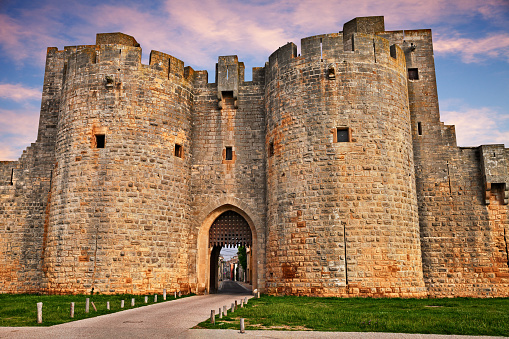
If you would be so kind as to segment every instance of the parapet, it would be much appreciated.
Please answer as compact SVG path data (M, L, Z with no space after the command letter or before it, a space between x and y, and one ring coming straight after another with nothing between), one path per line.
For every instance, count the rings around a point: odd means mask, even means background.
M343 29L343 39L344 45L351 38L354 33L374 34L376 33L385 31L384 18L383 16L372 16L368 17L359 17L355 18L344 24Z
M216 67L217 98L219 99L218 107L222 109L222 101L224 92L231 92L233 97L235 101L235 106L237 109L236 99L237 101L239 84L244 81L244 65L242 62L238 63L238 57L235 55L232 56L220 56Z
M113 33L100 33L96 35L96 45L113 44L117 44L124 45L132 47L140 47L135 38L131 36L118 32Z

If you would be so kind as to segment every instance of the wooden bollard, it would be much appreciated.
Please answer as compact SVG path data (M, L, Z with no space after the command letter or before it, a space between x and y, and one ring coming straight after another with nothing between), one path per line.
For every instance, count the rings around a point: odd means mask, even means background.
M166 289L163 289L163 300L166 301L167 291Z
M107 310L110 310L110 303L108 300L106 306Z
M154 303L157 303L157 299L158 295L156 295L158 294L154 295Z
M121 300L121 306L119 307L124 308L124 300Z
M215 310L211 310L210 320L212 324L215 324Z
M224 316L227 316L227 309L225 304L223 307L223 312Z
M246 296L244 299L244 303L247 304L248 303L248 299Z
M230 309L232 313L235 311L234 304L233 302L231 305L231 309Z
M148 296L145 296L144 298L144 302L147 303L148 303Z
M177 297L177 293L175 290L174 295L175 300Z
M260 292L257 292L257 297L259 300L260 296Z
M89 313L90 303L90 299L88 298L86 298L85 311L85 313Z
M74 302L71 302L70 307L70 317L73 318L74 318L74 314L75 304Z
M222 311L220 306L219 311L218 315L219 313L219 318L222 319L223 317Z
M132 298L131 301L131 306L134 307L135 305L135 298Z
M242 298L240 302L240 307L243 308L244 306L244 302Z
M37 323L42 323L42 308L43 304L42 302L38 302L37 305Z
M244 318L240 318L240 333L245 333Z
M95 312L97 312L97 309L94 303L95 302L91 302L91 304Z

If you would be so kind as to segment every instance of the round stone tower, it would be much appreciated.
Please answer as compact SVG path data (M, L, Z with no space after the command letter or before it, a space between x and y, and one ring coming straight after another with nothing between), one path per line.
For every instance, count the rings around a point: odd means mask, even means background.
M426 295L422 271L419 231L405 60L403 50L384 39L347 24L343 33L314 36L302 40L302 55L297 55L297 47L291 42L272 54L266 67L266 124L268 217L267 230L267 292L277 294L336 296L378 296L421 297Z
M66 47L62 92L56 149L57 162L52 179L52 193L53 197L45 225L45 241L44 268L48 282L48 291L70 293L94 291L104 293L146 293L164 288L184 291L188 290L186 255L189 203L190 149L191 112L193 99L191 79L193 70L189 68L184 69L183 62L168 55L152 51L150 65L141 65L141 49L134 38L120 33L98 34L96 45Z

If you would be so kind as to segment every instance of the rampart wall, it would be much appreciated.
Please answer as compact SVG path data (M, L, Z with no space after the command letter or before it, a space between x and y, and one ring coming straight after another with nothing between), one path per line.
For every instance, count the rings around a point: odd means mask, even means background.
M96 44L48 49L37 141L26 149L18 161L0 162L0 292L59 293L149 293L165 289L202 293L211 286L209 228L217 216L228 209L239 213L248 223L253 236L251 283L264 293L301 295L399 297L509 296L509 202L509 150L502 145L457 148L454 128L440 122L431 34L431 30L385 31L383 17L356 18L344 25L342 32L303 38L300 55L292 42L273 52L265 66L253 69L253 81L244 81L244 65L234 56L219 57L215 83L208 83L208 72L185 67L183 61L162 52L151 51L149 65L141 64L141 48L133 37L120 33L98 34Z
M445 126L440 121L431 30L413 30L407 31L384 32L379 34L393 43L400 45L405 53L407 68L417 70L418 78L407 80L412 124L412 133L419 208L419 215L424 277L430 297L471 296L507 296L509 292L507 238L509 227L507 218L508 206L503 197L508 195L508 158L508 150L501 145L493 145L470 148L457 147L454 126ZM499 183L492 186L497 193L489 195L489 183ZM483 163L483 151L486 159L494 160ZM493 174L486 177L484 172Z
M272 55L266 68L267 144L275 149L268 161L268 198L269 202L268 237L268 292L309 295L426 296L422 275L416 194L414 182L413 159L404 57L402 50L396 46L391 57L391 47L387 40L361 33L354 33L349 37L350 43L344 44L343 34L320 35L302 40L302 54L297 56L294 44L286 45ZM346 130L349 134L347 142L340 142L336 134L338 130Z

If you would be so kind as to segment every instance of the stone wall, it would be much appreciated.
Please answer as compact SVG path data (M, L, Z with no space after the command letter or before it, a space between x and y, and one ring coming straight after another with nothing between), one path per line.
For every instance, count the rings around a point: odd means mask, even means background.
M417 70L418 79L408 79L408 88L411 117L416 180L419 206L419 217L424 277L429 296L434 297L467 296L507 296L509 292L507 240L509 225L507 220L508 206L502 197L507 194L508 150L501 145L482 146L477 148L457 148L454 126L445 126L440 121L431 30L413 30L378 33L393 43L400 45L405 53L407 68ZM488 190L490 182L499 183L501 192L491 196Z
M141 48L117 44L70 47L66 49L67 59L58 128L60 132L56 144L56 168L53 176L52 195L44 268L48 283L48 290L58 293L87 293L93 288L99 293L146 293L163 289L189 291L187 266L185 243L189 233L191 114L193 100L192 79L187 77L181 62L177 72L168 72L168 66L174 58L156 52L149 65L141 65Z
M340 33L307 38L302 41L302 55L297 57L293 43L286 45L271 56L266 71L267 145L273 145L274 155L268 159L268 233L267 254L268 292L273 293L316 295L412 296L419 297L426 295L422 276L416 193L414 182L413 159L404 56L401 48L396 48L394 58L390 54L390 46L387 40L356 32L352 35L354 51L343 51L343 38ZM338 142L337 129L346 131L349 135L347 142Z
M273 52L265 66L253 69L253 81L244 81L244 64L235 56L219 57L215 83L208 83L208 73L183 66L184 62L166 53L151 51L149 65L141 64L141 48L133 37L120 33L98 34L96 44L48 49L37 141L25 150L18 161L0 162L0 293L46 292L51 293L149 293L162 290L202 293L209 289L211 248L208 243L209 229L220 213L232 210L244 217L252 232L251 268L254 288L273 294L394 297L509 296L508 240L509 150L502 145L484 145L472 148L457 148L454 127L440 123L431 30L384 31L383 16L353 19L338 33L303 38L301 56L292 42Z
M219 57L217 77L216 83L207 83L207 75L204 71L197 76L195 84L195 112L193 116L193 127L192 146L193 150L191 182L192 208L192 219L191 236L189 240L189 254L192 276L199 284L200 291L208 287L208 277L199 275L208 271L208 255L201 255L199 246L208 248L208 230L210 226L210 215L227 205L239 212L252 221L251 227L254 234L255 258L258 276L253 278L254 287L264 287L265 255L265 219L266 207L265 182L265 126L263 100L264 86L263 69L253 69L253 81L244 82L244 66L234 57ZM232 160L226 160L226 147L232 147Z

